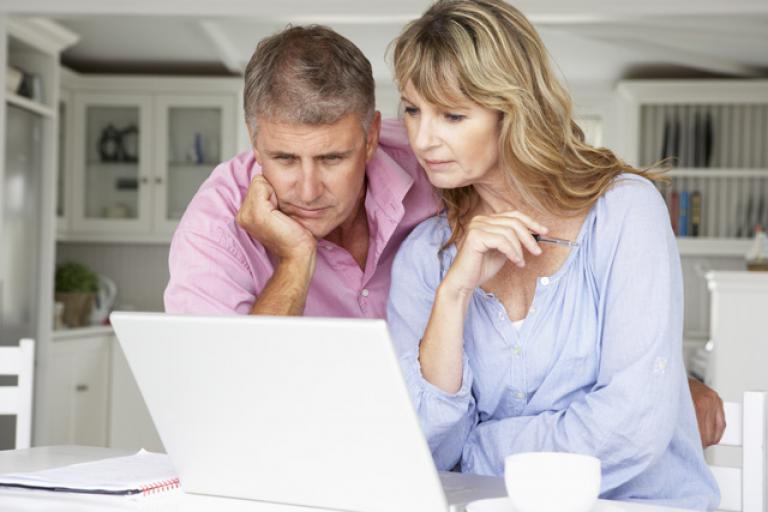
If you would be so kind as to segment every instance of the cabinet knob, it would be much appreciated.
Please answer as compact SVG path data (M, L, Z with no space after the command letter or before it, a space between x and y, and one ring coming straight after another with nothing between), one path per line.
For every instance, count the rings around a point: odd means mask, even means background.
M149 178L145 176L141 176L139 181L140 181L141 184L148 184L149 182Z
M86 392L89 390L89 386L86 384L77 384L75 390L78 392Z
M159 185L162 184L163 180L162 177L155 177L154 181L156 182L154 183Z

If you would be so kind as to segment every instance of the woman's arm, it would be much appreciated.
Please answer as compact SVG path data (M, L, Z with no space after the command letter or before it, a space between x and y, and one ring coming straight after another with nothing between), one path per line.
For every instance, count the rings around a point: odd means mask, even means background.
M440 248L444 239L439 218L432 218L419 225L402 244L394 261L391 274L392 279L387 310L387 321L394 347L397 353L406 384L437 467L441 470L451 470L459 461L467 435L476 422L477 415L474 398L471 393L472 375L468 365L462 363L461 388L455 393L447 393L424 379L419 361L419 345L431 313L436 291L442 278Z
M525 264L523 247L536 256L542 252L530 231L544 235L548 229L517 211L492 215L474 217L467 227L466 235L460 245L455 259L438 289L427 326L420 344L419 357L424 378L447 393L456 393L461 387L464 323L468 306L475 289L493 277L509 260L522 268Z
M438 468L445 470L453 468L459 460L467 435L478 419L471 391L472 375L464 354L464 322L469 302L476 287L495 274L508 258L522 262L522 247L517 235L531 245L531 251L540 251L527 228L514 215L502 214L500 219L474 220L465 241L442 283L439 251L445 237L437 234L444 221L432 219L425 222L403 243L393 265L388 310L388 323L408 387ZM533 229L545 233L545 228L529 221Z
M657 192L652 189L641 196L646 200L623 209L623 218L610 219L617 229L595 232L595 269L600 295L596 309L601 329L597 345L600 349L598 375L593 387L563 410L555 410L534 416L515 417L479 424L470 435L463 453L463 467L473 472L502 474L504 456L523 451L563 451L592 454L601 459L603 467L603 492L613 489L634 478L656 462L668 448L674 432L681 423L681 414L689 414L693 428L692 408L682 361L682 278L676 243L670 230L668 214Z

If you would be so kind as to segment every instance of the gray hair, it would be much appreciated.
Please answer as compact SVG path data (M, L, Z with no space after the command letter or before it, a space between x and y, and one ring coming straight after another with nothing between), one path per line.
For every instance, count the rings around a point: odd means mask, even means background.
M312 25L290 27L260 41L246 68L244 90L244 102L245 118L252 136L256 133L258 117L279 122L316 125L332 124L351 113L358 113L366 133L372 122L375 110L374 81L370 62L352 42L327 27Z

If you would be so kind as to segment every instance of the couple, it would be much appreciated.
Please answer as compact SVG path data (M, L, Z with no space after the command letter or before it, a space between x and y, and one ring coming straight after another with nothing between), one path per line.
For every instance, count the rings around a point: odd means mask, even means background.
M704 462L701 448L722 432L720 404L700 410L701 439L682 363L682 284L679 257L664 203L652 183L658 175L627 166L606 149L589 147L572 119L570 98L553 75L539 36L521 13L500 0L442 0L405 28L394 44L394 66L404 108L402 122L382 122L374 107L374 83L369 62L352 43L324 27L289 28L260 42L245 72L244 106L253 150L218 166L191 202L174 237L170 255L171 278L164 299L170 313L298 315L387 318L411 394L438 469L501 475L505 455L526 451L563 451L591 454L602 460L602 498L647 501L695 509L714 509L719 499L716 485ZM569 240L572 246L543 243L541 236ZM713 393L691 384L694 397Z

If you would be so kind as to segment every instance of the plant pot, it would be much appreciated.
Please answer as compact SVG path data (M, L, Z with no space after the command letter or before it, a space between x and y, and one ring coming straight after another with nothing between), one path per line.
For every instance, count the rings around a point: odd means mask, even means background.
M70 328L77 327L81 327L90 325L90 318L92 306L94 298L94 294L89 292L75 292L71 293L55 293L55 300L64 304L63 313L63 320L65 325Z

